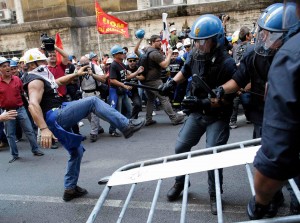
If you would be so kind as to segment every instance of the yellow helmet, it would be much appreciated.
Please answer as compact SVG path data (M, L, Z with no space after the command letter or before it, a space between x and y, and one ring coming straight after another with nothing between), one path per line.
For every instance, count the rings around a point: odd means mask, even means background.
M239 30L238 30L234 32L232 36L232 43L234 43L238 41L239 37Z
M38 48L35 48L31 49L25 52L24 56L23 57L24 60L26 64L37 61L42 61L47 60L47 58Z

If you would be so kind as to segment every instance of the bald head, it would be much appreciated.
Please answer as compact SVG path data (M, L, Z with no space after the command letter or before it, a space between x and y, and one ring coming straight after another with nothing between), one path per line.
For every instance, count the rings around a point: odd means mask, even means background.
M85 56L82 56L79 61L81 65L82 64L88 64L89 62L89 58Z

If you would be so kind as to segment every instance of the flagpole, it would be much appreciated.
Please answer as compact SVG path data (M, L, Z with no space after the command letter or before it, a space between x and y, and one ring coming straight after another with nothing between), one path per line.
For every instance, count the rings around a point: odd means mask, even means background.
M97 36L98 47L99 55L99 59L102 60L102 53L100 49L100 40L99 35L100 35L98 31L99 30L96 30ZM97 26L96 29L98 29Z

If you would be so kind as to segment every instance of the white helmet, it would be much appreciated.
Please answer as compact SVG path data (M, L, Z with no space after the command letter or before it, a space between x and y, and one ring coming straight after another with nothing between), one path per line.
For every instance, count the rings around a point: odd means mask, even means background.
M17 57L13 57L11 60L18 62L19 62L19 58Z
M35 48L31 49L25 52L24 56L23 57L24 60L26 64L37 61L42 61L47 60L47 58L38 48Z
M186 46L191 45L191 41L190 38L186 38L184 41L183 45Z
M179 49L184 45L180 42L179 41L176 45L176 48Z
M176 27L174 26L173 25L170 29L170 32L176 31Z

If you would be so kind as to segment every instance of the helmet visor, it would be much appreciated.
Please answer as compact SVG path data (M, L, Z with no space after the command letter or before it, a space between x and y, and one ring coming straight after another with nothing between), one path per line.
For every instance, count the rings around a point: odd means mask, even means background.
M282 22L282 28L287 30L288 29L294 26L298 23L299 19L297 16L296 9L296 1L294 0L285 0L284 3L283 15Z
M255 51L258 54L264 56L273 56L276 52L281 46L283 44L283 40L282 40L284 32L271 32L267 30L263 29L259 27L256 34Z

